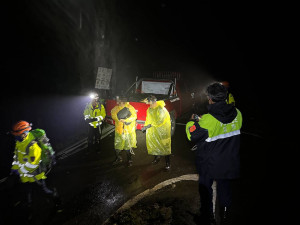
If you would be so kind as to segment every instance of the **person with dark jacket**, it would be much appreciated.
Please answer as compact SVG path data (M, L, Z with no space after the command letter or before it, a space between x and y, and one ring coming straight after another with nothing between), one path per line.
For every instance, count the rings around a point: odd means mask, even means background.
M226 103L227 91L225 87L219 83L213 83L207 87L208 109L208 113L199 117L193 114L190 121L186 124L186 132L188 140L196 144L196 167L199 174L199 191L201 203L200 213L202 222L208 224L215 224L215 217L213 207L213 194L212 185L215 180L217 185L216 189L218 202L220 206L221 217L221 224L228 222L228 211L232 200L230 184L230 180L239 178L240 174L240 158L239 154L240 144L240 130L242 126L242 114L234 105Z

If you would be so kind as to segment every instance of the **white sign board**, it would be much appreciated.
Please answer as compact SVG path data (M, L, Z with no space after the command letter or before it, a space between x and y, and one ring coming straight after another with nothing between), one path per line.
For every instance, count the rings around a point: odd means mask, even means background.
M160 94L167 95L171 84L170 82L156 82L146 81L142 81L142 93L147 93Z
M95 88L100 89L106 89L106 90L110 89L110 82L112 73L112 69L102 67L98 67L98 70L96 79Z

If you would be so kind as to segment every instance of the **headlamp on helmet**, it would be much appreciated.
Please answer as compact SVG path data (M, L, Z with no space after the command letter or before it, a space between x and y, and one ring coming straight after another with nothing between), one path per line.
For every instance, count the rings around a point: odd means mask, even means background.
M95 100L99 99L99 95L96 93L91 93L90 96L91 99L95 99Z

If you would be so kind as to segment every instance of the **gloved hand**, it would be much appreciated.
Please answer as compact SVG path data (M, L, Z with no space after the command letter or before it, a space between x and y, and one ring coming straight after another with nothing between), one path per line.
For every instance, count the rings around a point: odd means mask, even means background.
M145 133L147 129L151 127L153 125L150 124L146 126L145 126L140 130L144 133Z
M191 118L189 119L196 122L200 122L199 121L201 118L202 117L196 114L192 114Z
M10 175L19 175L19 174L18 170L16 170L12 169L10 173Z

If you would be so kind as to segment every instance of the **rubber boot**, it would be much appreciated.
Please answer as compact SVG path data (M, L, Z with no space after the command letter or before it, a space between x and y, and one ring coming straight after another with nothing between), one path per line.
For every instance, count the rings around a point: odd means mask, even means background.
M132 159L132 155L130 151L131 150L126 150L127 157L128 161L128 165L126 166L131 167L133 162Z
M153 164L157 164L160 160L160 156L156 155L153 160L152 163Z
M170 155L166 155L165 158L166 165L165 170L169 171L171 167L170 164Z
M61 212L63 210L62 208L62 204L61 199L58 193L56 188L50 189L47 187L46 182L45 180L40 180L38 184L41 186L43 191L48 197L52 198L54 205L54 207L57 212Z
M115 165L119 164L123 161L121 155L121 151L119 150L115 150L116 156L116 158L114 162L113 161L113 165Z

